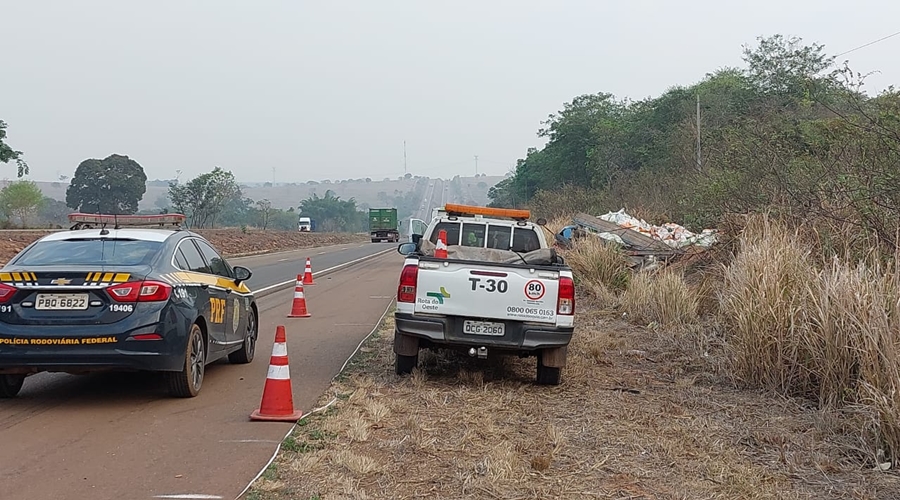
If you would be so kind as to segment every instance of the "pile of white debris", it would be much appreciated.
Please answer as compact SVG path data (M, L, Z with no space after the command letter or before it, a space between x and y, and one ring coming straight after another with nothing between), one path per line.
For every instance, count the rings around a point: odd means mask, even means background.
M699 234L693 233L682 226L674 223L667 223L660 225L652 225L641 219L636 218L626 213L624 208L616 212L612 212L596 217L602 220L614 223L619 227L632 230L650 237L663 243L672 248L677 249L693 246L704 248L708 248L717 242L716 230L706 229ZM597 235L603 238L615 241L621 244L625 244L618 235L610 232L604 232Z

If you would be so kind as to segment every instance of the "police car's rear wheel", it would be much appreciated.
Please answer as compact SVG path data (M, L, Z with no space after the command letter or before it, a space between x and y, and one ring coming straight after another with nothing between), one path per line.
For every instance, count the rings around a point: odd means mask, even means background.
M205 372L206 348L201 329L198 324L193 324L190 331L186 349L184 365L181 371L167 373L170 395L177 397L194 397L199 393Z
M252 362L254 357L258 334L257 320L255 310L251 309L248 319L248 325L245 334L244 342L240 350L234 352L229 355L229 363L244 364Z
M24 384L25 375L9 374L7 375L0 375L0 398L14 398L19 392Z

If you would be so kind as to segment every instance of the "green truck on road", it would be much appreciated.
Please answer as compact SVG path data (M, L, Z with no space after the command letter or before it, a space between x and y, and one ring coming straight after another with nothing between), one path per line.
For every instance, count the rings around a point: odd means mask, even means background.
M395 208L383 208L379 209L369 209L369 229L372 243L385 241L392 242L399 242L400 232L397 209Z

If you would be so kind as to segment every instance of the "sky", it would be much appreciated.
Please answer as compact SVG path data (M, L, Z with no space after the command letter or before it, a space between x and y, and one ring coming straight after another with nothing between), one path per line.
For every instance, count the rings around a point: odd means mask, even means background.
M515 0L345 0L337 3L296 0L157 0L150 2L111 0L0 0L0 118L8 123L8 145L23 152L34 180L52 180L71 175L82 160L123 153L141 163L149 179L191 178L221 165L242 182L286 182L404 175L404 140L408 173L447 178L476 172L492 175L505 175L530 147L541 147L540 123L577 95L600 92L636 99L658 95L673 85L690 85L718 68L741 65L741 47L762 35L782 34L825 45L827 53L838 54L900 31L900 2L828 0L687 1ZM842 56L856 72L881 71L867 79L870 94L900 81L900 35ZM6 177L14 177L14 166L2 166Z

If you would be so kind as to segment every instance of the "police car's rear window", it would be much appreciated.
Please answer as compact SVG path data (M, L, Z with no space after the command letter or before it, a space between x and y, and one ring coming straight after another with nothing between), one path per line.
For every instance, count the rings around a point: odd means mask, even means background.
M37 243L15 261L15 265L30 266L53 265L100 265L125 266L146 264L150 261L161 246L162 242L124 239L71 239L67 240L43 241Z

